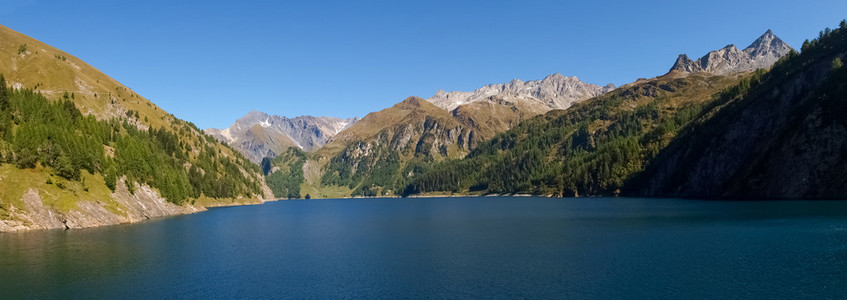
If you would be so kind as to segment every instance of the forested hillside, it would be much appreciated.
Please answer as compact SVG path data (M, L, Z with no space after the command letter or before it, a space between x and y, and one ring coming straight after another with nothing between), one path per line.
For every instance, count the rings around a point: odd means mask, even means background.
M74 56L7 28L0 27L0 147L0 231L76 226L81 227L136 221L153 216L190 212L208 205L225 205L233 203L259 202L271 193L266 189L260 169L237 152L204 133L191 123L179 119ZM175 205L164 205L162 198ZM196 207L185 206L196 203Z
M744 198L843 198L847 193L845 164L847 160L847 71L843 64L847 56L847 21L842 21L839 29L821 31L817 39L805 42L800 54L794 53L774 66L770 72L757 76L727 92L674 140L628 188L634 194L657 196Z
M9 89L5 84L5 80L0 74L0 163L10 163L21 169L31 169L41 166L50 168L52 174L66 180L81 181L81 172L102 174L109 189L114 191L119 178L125 177L123 184L132 192L136 183L146 184L159 190L162 196L177 205L202 196L216 198L252 197L261 193L259 170L257 166L242 158L226 156L212 146L217 142L207 136L202 136L185 121L176 121L172 126L178 128L176 132L150 127L146 130L140 129L125 120L115 119L100 121L90 115L84 117L72 100L72 95L66 95L57 101L50 101L40 94L28 89ZM242 169L252 171L250 176L242 175ZM187 135L193 135L195 140L181 138Z
M303 167L307 159L307 153L297 148L289 147L276 157L271 159L267 157L262 160L261 165L268 186L273 193L275 197L280 198L297 199L306 196L301 194L301 190L300 186L304 180L304 174Z
M480 145L464 159L447 161L437 164L413 180L405 189L405 195L432 192L473 193L528 193L572 196L579 195L616 194L631 175L641 170L646 162L664 148L677 132L697 116L713 94L735 84L750 75L712 76L705 73L679 77L671 75L633 83L601 96L581 102L566 110L557 110L524 122Z

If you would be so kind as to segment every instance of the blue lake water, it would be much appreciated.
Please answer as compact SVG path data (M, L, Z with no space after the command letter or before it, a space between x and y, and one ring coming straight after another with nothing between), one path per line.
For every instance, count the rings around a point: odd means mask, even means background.
M135 224L80 230L0 234L0 298L369 298L685 298L845 298L847 294L847 201L810 201L742 202L623 198L587 198L571 199L482 197L476 198L359 199L283 201L254 206L218 208L197 214L159 219Z

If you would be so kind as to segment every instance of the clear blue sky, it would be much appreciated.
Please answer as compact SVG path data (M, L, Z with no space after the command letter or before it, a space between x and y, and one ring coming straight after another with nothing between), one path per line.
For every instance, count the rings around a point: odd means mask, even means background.
M286 116L309 114L343 117L361 116L390 106L411 95L428 98L438 90L472 90L486 84L507 82L514 78L533 80L557 72L596 84L624 84L639 78L664 74L681 52L695 58L731 43L744 48L768 29L796 48L825 27L836 27L841 19L847 18L847 0L813 1L581 1L375 1L67 1L9 0L0 5L0 23L71 53L113 77L180 118L196 123L200 128L229 126L234 120L253 109Z

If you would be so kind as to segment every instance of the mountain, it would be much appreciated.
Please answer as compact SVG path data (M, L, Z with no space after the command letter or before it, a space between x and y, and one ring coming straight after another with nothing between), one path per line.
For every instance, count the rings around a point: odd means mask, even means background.
M276 115L272 116L262 112L253 111L235 121L228 129L208 129L204 131L221 141L227 143L242 153L252 161L258 163L265 157L274 157L290 147L297 147L308 152L314 151L327 143L332 137L357 122L359 118L339 119L341 118L302 116L290 119L285 117Z
M195 212L211 205L228 205L240 203L258 203L271 194L264 185L260 169L236 151L204 134L192 124L177 118L76 57L0 25L0 133L0 232L44 228L77 228L139 221L157 216Z
M760 69L767 69L772 65L781 57L785 55L793 49L790 46L774 35L771 30L768 30L745 49L739 50L735 45L730 45L718 50L712 51L693 62L685 53L680 55L670 70L671 73L675 72L685 74L690 73L703 72L718 75L723 75Z
M453 193L523 193L574 196L579 195L618 194L634 176L643 170L656 155L670 143L679 131L711 106L720 93L753 76L746 64L736 64L727 70L708 56L698 62L709 61L716 65L707 72L695 68L696 64L685 64L681 56L678 71L663 76L636 81L599 96L579 102L564 110L554 110L522 122L489 140L482 142L463 159L446 161L433 164L410 180L402 194ZM774 55L781 57L784 53L777 38L769 31L746 50L757 64L768 61L775 62ZM767 69L770 64L756 65ZM690 68L691 72L683 73L684 68Z
M652 196L721 198L808 198L841 199L847 196L847 167L847 122L844 117L847 111L847 69L842 65L847 56L847 22L842 22L842 27L831 32L828 28L817 40L805 43L801 54L791 53L786 60L780 62L769 72L755 77L727 91L650 163L648 168L629 186L633 194Z
M523 193L570 196L579 195L612 194L621 187L628 176L640 170L646 161L667 143L699 110L715 93L736 83L741 75L715 76L704 74L694 74L686 77L661 77L626 85L604 95L580 102L565 110L554 110L523 122L489 140L484 141L463 159L447 161L435 164L410 180L402 194L440 193Z
M576 77L564 77L560 72L548 76L541 80L522 81L517 78L506 84L493 84L484 86L472 92L453 91L449 93L441 90L427 100L439 107L451 111L462 105L494 98L509 101L519 101L526 102L525 105L537 107L544 112L553 109L564 109L576 102L598 96L614 89L615 85L611 84L603 87L582 82Z
M319 182L313 179L308 184L314 187L343 187L348 194L367 196L396 194L407 178L418 172L430 162L463 157L481 140L490 137L489 133L478 131L474 126L425 100L417 97L410 97L389 108L366 115L358 122L332 139L327 145L316 152L314 161L305 164L323 165Z

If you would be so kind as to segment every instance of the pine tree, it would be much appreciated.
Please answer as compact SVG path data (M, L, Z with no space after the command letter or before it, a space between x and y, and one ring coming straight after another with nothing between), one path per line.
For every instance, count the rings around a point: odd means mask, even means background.
M0 111L6 110L8 108L9 104L9 93L5 78L1 73L0 75Z

